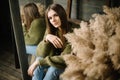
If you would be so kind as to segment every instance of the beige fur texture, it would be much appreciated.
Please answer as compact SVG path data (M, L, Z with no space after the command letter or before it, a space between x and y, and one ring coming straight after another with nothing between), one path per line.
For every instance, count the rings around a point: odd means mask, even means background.
M115 80L116 76L115 78L116 74L114 72L118 73L118 72L120 68L120 7L110 8L106 6L103 6L103 10L105 14L93 14L91 19L89 21L89 25L87 22L83 21L81 21L80 26L80 28L74 29L72 33L68 33L64 35L72 47L72 52L75 54L71 54L63 56L64 59L67 65L67 67L63 73L63 74L60 75L60 79L63 80Z

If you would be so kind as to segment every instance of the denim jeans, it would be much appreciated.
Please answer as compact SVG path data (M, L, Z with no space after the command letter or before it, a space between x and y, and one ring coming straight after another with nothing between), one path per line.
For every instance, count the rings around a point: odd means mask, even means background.
M64 70L63 69L59 69L54 67L37 67L34 72L33 74L34 74L32 78L32 80L59 80L59 76ZM46 70L47 68L47 72Z
M29 54L35 55L36 51L37 45L26 45L26 53Z

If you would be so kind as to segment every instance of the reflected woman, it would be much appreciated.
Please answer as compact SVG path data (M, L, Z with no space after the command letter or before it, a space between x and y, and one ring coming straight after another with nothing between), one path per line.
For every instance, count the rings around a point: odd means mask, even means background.
M45 21L44 17L41 16L38 10L38 8L36 4L34 3L30 3L26 4L23 8L23 12L24 16L23 17L23 21L22 21L24 25L23 26L24 37L25 41L26 49L27 54L32 54L33 56L36 52L36 48L39 42L42 41L46 28Z

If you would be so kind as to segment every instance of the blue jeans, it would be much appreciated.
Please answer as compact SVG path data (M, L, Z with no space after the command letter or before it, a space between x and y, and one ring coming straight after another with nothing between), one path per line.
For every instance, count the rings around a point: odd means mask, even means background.
M36 51L37 45L26 45L26 53L29 54L35 55Z
M59 80L59 76L62 72L63 73L64 70L63 69L59 69L54 67L37 67L34 72L33 74L35 75L32 77L32 80ZM46 72L46 70L47 70L47 71Z

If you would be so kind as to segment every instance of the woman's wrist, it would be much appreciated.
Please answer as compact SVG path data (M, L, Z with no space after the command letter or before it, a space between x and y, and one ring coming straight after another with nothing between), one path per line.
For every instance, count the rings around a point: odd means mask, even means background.
M40 60L44 59L41 57L37 57L36 60L36 65L39 66L37 65L41 66L39 62L40 62Z
M34 62L35 66L37 66L39 65L39 60L35 60L35 64Z
M47 43L49 40L49 38L51 34L47 34L45 40Z

